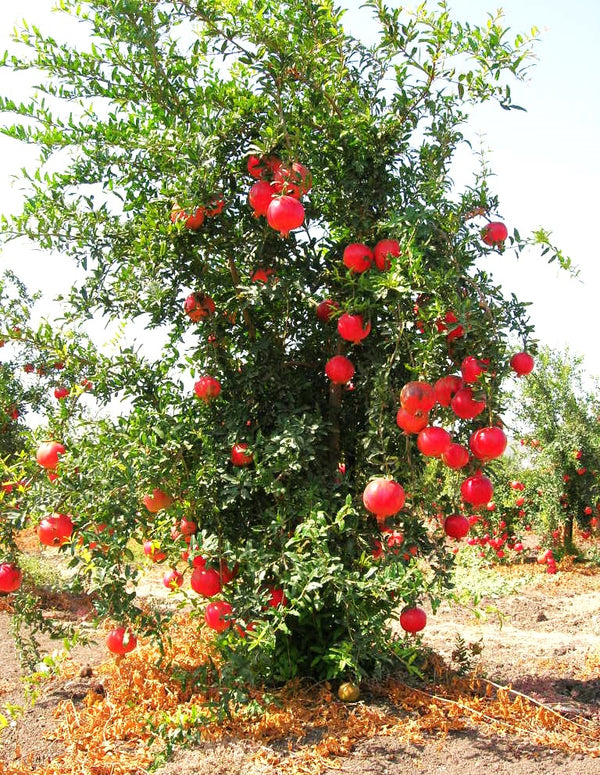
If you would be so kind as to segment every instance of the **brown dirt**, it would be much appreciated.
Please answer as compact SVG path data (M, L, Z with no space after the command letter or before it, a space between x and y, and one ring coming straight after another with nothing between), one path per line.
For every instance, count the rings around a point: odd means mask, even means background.
M477 672L500 684L507 684L570 718L600 725L600 576L561 572L552 578L534 569L532 578L513 595L483 600L479 608L493 606L498 610L481 619L461 607L445 604L428 622L423 641L433 651L456 665L458 637L463 639L462 654L468 655ZM516 775L600 775L600 757L568 754L536 745L534 741L509 734L503 737L490 733L475 723L464 729L451 732L444 738L432 733L421 745L393 736L375 735L357 743L349 754L321 771L326 775L394 775L412 771L450 775L478 775L483 772ZM27 707L19 677L18 663L8 630L9 615L0 612L0 713L5 713L6 704L20 705L24 710L0 735L0 774L3 764L31 754L31 772L56 757L61 747L51 736L57 722L53 714L59 700L70 699L77 710L92 688L101 695L103 688L95 667L108 656L101 637L92 645L73 650L67 678L53 678L39 684L35 706ZM248 740L206 743L192 750L180 750L174 759L157 771L157 775L275 775L286 754L281 742L262 745ZM73 611L63 612L62 616L76 616L82 612L80 603ZM363 703L378 702L365 690ZM43 644L51 650L54 644ZM257 760L257 752L265 754Z

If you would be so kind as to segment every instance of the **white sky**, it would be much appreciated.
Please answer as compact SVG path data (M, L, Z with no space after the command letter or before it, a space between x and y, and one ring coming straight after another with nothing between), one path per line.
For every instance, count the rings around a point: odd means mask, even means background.
M520 299L533 302L531 314L540 341L553 347L569 346L572 351L584 355L588 371L600 376L600 348L597 344L600 242L596 236L598 189L600 178L600 90L597 83L597 47L600 36L600 2L592 0L504 0L505 23L516 33L537 25L542 32L542 41L536 49L539 59L526 85L513 87L513 98L528 112L506 112L495 106L483 106L471 120L471 139L478 145L478 134L483 134L495 176L492 185L500 197L501 213L510 231L517 226L522 236L541 225L551 230L553 240L582 271L579 283L533 254L517 262L506 253L486 259L486 267L508 291L514 291ZM50 297L62 289L71 266L59 256L46 257L22 245L11 245L0 256L0 268L11 265L32 289L42 287ZM25 18L43 29L57 30L57 17L49 13L53 0L22 0L16 5L3 3L0 7L0 49L8 46L8 34L18 19ZM17 143L0 136L0 212L18 210L19 194L11 185L10 176L27 162L26 150ZM449 0L454 17L474 23L485 23L487 13L498 6L492 0ZM362 15L358 23L358 0L345 0L351 11L346 20L350 32L359 35L369 34Z

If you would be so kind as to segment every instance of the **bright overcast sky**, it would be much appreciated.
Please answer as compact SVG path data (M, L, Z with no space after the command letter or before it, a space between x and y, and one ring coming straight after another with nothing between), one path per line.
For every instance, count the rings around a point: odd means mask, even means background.
M496 177L491 184L500 197L500 211L510 231L516 227L523 236L541 225L552 231L552 239L582 271L578 283L531 253L517 262L507 254L487 257L485 266L508 291L514 291L521 300L534 302L530 312L541 343L560 348L566 346L584 356L588 371L600 376L600 348L597 343L600 239L596 238L598 189L600 178L600 92L597 81L597 47L600 36L600 0L505 0L502 4L506 23L514 33L529 31L533 24L541 30L542 40L537 48L538 62L532 70L528 84L513 87L513 99L528 110L507 112L495 106L485 106L473 118L468 132L477 146L481 133ZM51 294L57 293L68 266L57 257L50 259L18 246L8 246L0 257L0 269L9 264L32 289L42 286ZM18 19L25 18L44 30L50 26L56 32L56 18L49 13L53 0L20 0L19 4L3 3L0 7L0 48L6 48L8 34ZM8 179L27 159L18 143L0 137L0 211L7 213L18 208L18 195ZM485 23L487 13L499 7L491 0L449 0L454 17L474 23ZM357 0L346 0L348 30L356 35L369 34Z

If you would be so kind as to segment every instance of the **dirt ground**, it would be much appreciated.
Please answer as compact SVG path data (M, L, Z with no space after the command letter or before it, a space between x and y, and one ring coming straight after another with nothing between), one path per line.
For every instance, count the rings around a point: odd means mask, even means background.
M496 608L482 619L460 606L444 604L435 616L430 615L423 640L433 651L456 663L458 638L462 638L462 653L468 653L477 671L496 683L506 684L570 718L600 724L600 575L585 575L564 572L551 577L540 572L510 595L483 599L478 608ZM422 746L389 736L373 736L357 744L348 757L339 760L341 765L323 771L328 775L394 775L412 770L418 773L454 775L477 775L497 772L502 775L600 775L600 757L569 755L509 736L490 736L476 725L448 735L444 740L434 735ZM101 691L95 667L108 656L100 637L97 642L71 652L80 673L69 680L51 679L40 688L35 704L17 717L0 734L0 765L29 754L33 755L31 772L57 755L57 743L48 738L57 722L52 713L60 699L70 698L76 706L92 688ZM161 775L278 775L277 764L248 764L259 744L237 739L223 743L208 743L196 749L179 751L173 760L156 772ZM15 651L9 632L9 615L0 611L0 714L11 704L26 707ZM64 617L82 615L81 603L59 614ZM369 693L365 692L362 702L370 702Z

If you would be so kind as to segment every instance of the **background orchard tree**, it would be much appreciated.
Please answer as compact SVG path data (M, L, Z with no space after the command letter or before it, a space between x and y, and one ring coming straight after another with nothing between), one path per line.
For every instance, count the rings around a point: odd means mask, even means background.
M537 357L535 370L528 379L519 383L515 396L514 407L521 439L521 452L519 462L526 489L520 494L523 499L524 520L544 536L547 544L562 545L567 553L574 553L574 528L578 527L583 537L588 537L597 528L600 491L598 476L600 469L600 405L597 382L584 372L582 359L567 352L563 353L544 348Z
M435 608L446 584L452 556L442 526L431 517L428 459L396 424L400 391L406 383L457 374L468 356L479 370L462 396L461 415L438 403L426 418L465 443L476 428L495 424L505 406L500 387L511 360L510 336L527 344L531 332L523 304L504 297L488 271L506 248L520 249L528 242L498 226L498 206L483 169L464 192L453 191L451 166L470 107L491 99L511 109L510 82L525 75L533 41L522 35L511 41L498 16L480 26L452 21L444 2L434 12L393 10L376 0L363 3L380 25L378 41L369 47L344 33L342 12L329 1L182 0L61 2L63 10L77 17L87 35L76 46L51 39L33 26L19 32L20 53L5 57L6 68L36 67L41 73L38 93L24 104L1 100L8 135L40 147L39 167L23 175L28 192L22 215L3 221L5 239L24 235L44 248L67 253L86 275L66 293L68 323L98 316L126 322L140 317L160 356L125 348L112 359L89 352L86 360L98 406L125 401L118 417L88 421L71 414L37 433L64 444L54 485L39 470L29 503L32 524L52 510L73 515L74 535L62 548L94 594L98 613L150 635L160 629L158 614L137 609L132 541L146 544L148 556L185 571L184 594L202 611L206 596L221 602L209 615L232 670L281 680L298 673L329 677L370 671L412 654L412 645L392 635L390 618L430 598ZM393 479L407 491L402 511L397 489L378 520L363 507L362 493L373 478ZM461 481L485 465L472 459L461 473L450 507L460 508Z

